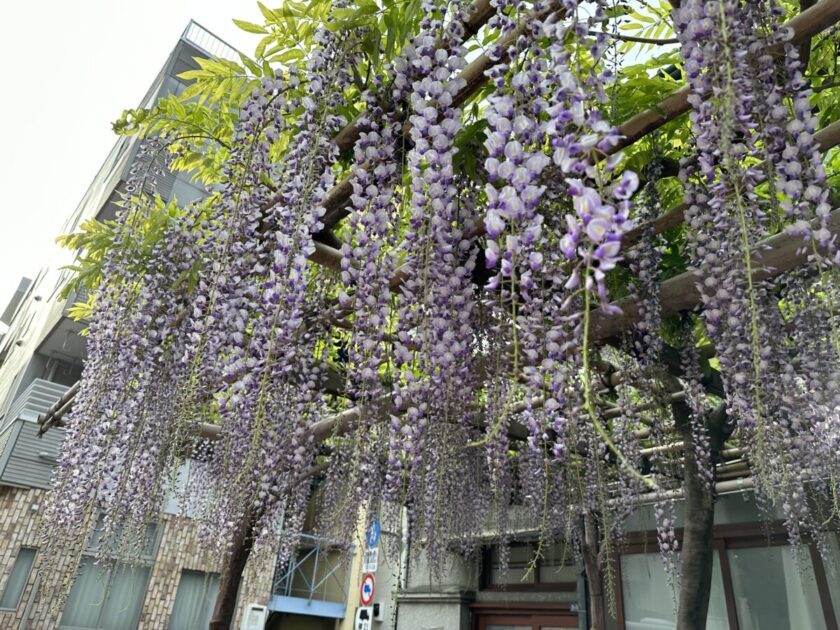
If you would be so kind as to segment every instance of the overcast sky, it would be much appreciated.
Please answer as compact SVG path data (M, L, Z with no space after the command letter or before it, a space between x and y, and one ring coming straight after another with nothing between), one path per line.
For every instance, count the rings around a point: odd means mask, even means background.
M33 277L49 258L64 220L75 208L114 143L110 125L124 109L137 106L191 18L244 53L252 53L259 37L245 33L231 23L232 18L262 22L255 0L144 0L138 3L125 0L5 0L0 9L0 57L3 69L0 92L0 120L2 124L0 148L0 313L4 309L22 276ZM279 0L264 2L269 6L280 5Z

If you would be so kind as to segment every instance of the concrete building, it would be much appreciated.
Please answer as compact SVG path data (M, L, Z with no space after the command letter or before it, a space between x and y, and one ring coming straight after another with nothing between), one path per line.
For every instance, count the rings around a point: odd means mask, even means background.
M812 541L807 541L799 556L792 554L780 515L768 519L760 513L747 479L735 480L719 498L715 510L713 579L707 626L708 630L825 630L838 628L840 609L840 546L837 531L827 531L830 558L824 558ZM434 581L422 561L410 563L406 587L397 594L397 630L556 630L560 628L588 628L586 614L587 595L582 568L576 565L571 551L560 544L543 550L543 559L529 572L538 535L534 524L513 514L509 568L505 574L499 570L498 549L490 542L479 557L468 561L454 555L444 580ZM618 547L612 558L614 617L608 617L609 630L676 630L675 611L678 591L673 590L658 550L656 524L651 504L640 506L626 523L626 542ZM684 521L681 501L675 503L677 537L681 538Z

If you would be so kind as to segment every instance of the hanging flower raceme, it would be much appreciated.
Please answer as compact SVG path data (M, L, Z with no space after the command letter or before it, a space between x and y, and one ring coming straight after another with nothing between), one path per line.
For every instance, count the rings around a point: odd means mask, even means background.
M796 51L787 43L786 77L780 77L767 47L782 44L789 35L773 26L781 11L774 1L758 2L685 3L675 13L691 94L693 128L697 136L697 160L686 163L682 176L687 185L690 252L699 275L704 319L719 358L725 383L729 413L751 445L750 456L761 495L781 503L792 541L800 540L800 531L814 525L806 495L826 478L835 478L834 458L813 460L813 436L818 427L825 432L838 399L820 405L815 398L813 384L800 379L790 359L791 353L807 355L811 338L834 339L831 316L789 334L775 287L755 278L761 267L760 253L753 254L759 240L784 226L788 233L802 236L812 272L795 272L782 279L801 318L819 306L819 291L811 291L813 273L826 288L833 284L829 270L835 251L827 224L830 213L823 169L813 136L816 125ZM832 353L818 371L826 375L835 373L839 355ZM796 461L815 461L804 469Z
M489 98L486 171L488 175L485 227L487 232L486 260L496 273L488 287L498 293L499 318L509 321L513 369L527 378L525 397L530 448L539 453L548 441L553 462L584 461L584 470L572 465L561 469L571 476L561 482L546 474L543 478L562 488L581 488L573 476L604 486L606 479L596 470L604 467L602 443L607 433L589 420L583 395L588 372L585 312L591 300L607 304L606 275L620 260L620 238L629 227L629 199L639 183L634 173L625 172L616 184L609 183L617 161L598 167L595 151L609 151L618 137L616 130L603 119L598 108L602 93L601 84L609 74L577 75L576 55L581 47L598 60L604 51L601 38L590 38L588 22L577 20L578 3L564 4L570 23L532 18L529 27L535 42L513 51L519 56L512 69L496 67L490 74L497 91ZM583 504L603 497L586 485L587 497L567 496L565 503ZM558 527L568 527L569 517L558 511ZM539 501L540 516L544 523L547 506ZM593 20L602 14L597 4Z
M99 530L101 562L109 562L141 554L148 524L157 517L167 486L177 465L180 452L190 441L174 424L168 423L166 413L185 374L178 369L178 358L183 351L188 304L183 295L173 296L169 289L173 277L186 280L194 273L201 207L193 206L180 213L149 193L150 169L157 169L163 145L156 142L141 148L140 165L129 182L125 205L118 218L115 244L103 269L109 283L99 289L88 342L88 359L73 409L66 419L67 431L45 517L45 546L50 563L59 558L59 550L78 560L94 527ZM59 586L55 601L64 601L70 578L55 565L48 564L52 587ZM158 240L143 232L151 226L164 226Z
M464 112L467 1L423 0L421 27L390 66L367 86L351 159L348 219L338 234L324 233L326 209L348 187L335 182L345 163L333 139L346 123L345 94L355 94L361 33L318 28L304 62L262 77L241 104L221 182L206 201L183 210L159 208L138 180L117 236L91 328L88 361L47 515L51 550L66 546L79 556L97 520L112 559L137 550L185 456L195 454L194 497L184 499L204 519L203 540L219 559L243 539L279 546L283 563L299 538L311 493L312 462L329 451L331 462L318 493L323 533L346 542L354 536L359 508L408 522L413 540L422 540L433 569L439 570L453 546L470 553L489 524L506 537L511 510L521 502L539 524L541 543L564 538L583 550L581 521L600 531L603 558L639 496L653 485L677 489L673 473L681 461L670 448L642 453L639 435L656 447L674 445L654 407L669 408L651 386L661 352L660 262L652 220L661 213L655 162L633 221L630 207L640 179L622 165L608 92L614 75L608 35L596 29L613 18L614 3L606 0L521 3L491 0L498 39L486 52L493 65L473 114ZM772 25L782 13L773 0L684 0L676 13L697 153L683 163L689 257L700 281L704 323L723 367L730 416L752 453L762 500L779 498L793 540L816 524L808 500L837 492L838 382L840 348L834 242L826 177L814 139L816 123L803 68L784 33ZM625 278L624 257L634 278L629 288L641 316L628 354L595 349L594 318L618 314L607 288ZM752 252L764 237L783 231L799 236L811 257L803 272L772 285L757 278L762 262ZM688 341L683 366L692 446L704 484L715 480L695 345ZM672 504L662 498L655 509L660 548L671 571L678 563ZM310 268L317 242L342 238L340 278ZM463 149L484 133L483 169L468 176ZM622 242L635 219L644 222L643 241L629 257ZM162 238L144 246L142 224L164 212ZM340 396L324 396L327 381L345 376ZM595 372L613 359L620 366L601 382ZM772 45L787 50L784 68L766 50ZM210 422L218 439L195 447ZM339 410L340 420L314 425Z
M179 462L189 451L202 421L222 422L220 438L201 467L205 472L204 494L221 500L205 502L208 531L222 550L242 521L250 521L258 539L275 537L281 512L303 508L308 493L294 490L315 452L308 424L324 414L320 396L324 378L320 323L307 314L325 311L323 291L309 291L306 262L314 250L313 235L322 229L323 201L334 180L332 165L338 154L330 138L346 121L334 113L354 62L352 40L335 36L325 29L316 36L317 47L303 71L291 69L284 79L265 77L244 104L220 191L207 201L182 213L173 212L166 231L148 254L131 245L144 242L136 230L156 207L138 182L136 198L125 213L91 328L88 365L69 426L67 446L58 470L53 503L47 516L50 543L81 552L102 509L104 555L121 556L142 546L148 524L156 518ZM279 167L268 154L290 118L294 121L295 147ZM138 277L130 275L139 265L146 269ZM304 503L290 504L289 496Z
M239 282L251 295L230 305L243 311L246 330L227 354L231 384L220 392L219 411L222 421L217 485L227 494L228 511L232 510L237 519L255 520L262 531L275 534L278 510L302 470L314 457L314 444L308 426L325 411L320 399L327 373L319 350L324 324L307 314L327 312L325 295L309 285L308 259L315 251L313 236L323 229L323 202L334 183L332 165L338 154L332 138L347 121L334 113L343 89L350 81L348 66L355 63L351 43L326 30L318 34L316 48L303 71L291 70L287 82L292 87L305 86L305 93L296 104L302 110L297 119L295 140L281 167L274 172L277 190L268 209L261 209L266 254ZM220 515L210 523L223 522Z
M412 144L406 159L411 182L406 204L410 216L400 252L405 258L400 275L404 278L398 295L397 338L394 346L395 408L407 410L404 416L392 425L392 440L399 450L389 455L394 462L403 462L407 500L413 504L414 531L431 541L445 539L463 523L447 507L443 497L468 496L467 484L457 470L465 455L459 446L478 436L474 396L477 386L473 361L475 287L471 284L476 255L471 243L476 212L469 192L454 172L455 138L461 127L462 110L453 103L465 83L458 75L464 64L459 29L444 28L444 12L433 2L424 3L423 35L414 40L415 57L411 66L422 69L408 93ZM437 48L437 33L445 32L448 46ZM442 560L444 549L432 556ZM455 14L465 15L460 3Z

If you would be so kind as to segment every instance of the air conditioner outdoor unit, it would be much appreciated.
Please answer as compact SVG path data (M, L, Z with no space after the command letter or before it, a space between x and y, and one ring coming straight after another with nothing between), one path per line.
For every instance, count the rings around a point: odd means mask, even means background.
M266 606L254 603L252 603L247 605L244 612L241 626L241 630L264 630L268 611Z

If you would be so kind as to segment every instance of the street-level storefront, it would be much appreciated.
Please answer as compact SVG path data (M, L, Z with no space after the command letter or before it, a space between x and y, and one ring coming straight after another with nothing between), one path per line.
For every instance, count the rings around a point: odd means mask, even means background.
M510 603L506 605L498 605L490 603L477 603L472 605L475 630L558 630L568 628L578 628L578 615L570 610L571 604Z
M545 544L536 558L536 542L513 542L508 549L508 570L502 570L499 546L492 545L485 548L481 560L479 588L475 602L471 606L474 630L556 630L560 628L577 628L579 624L577 609L579 574L570 548L563 544Z
M787 540L787 532L780 521L769 524L755 522L717 525L713 531L714 545L713 572L707 630L769 630L793 628L800 630L837 630L840 605L840 549L837 532L826 532L826 539L831 558L824 559L813 541L808 540L794 553ZM658 551L655 531L631 533L616 562L617 629L622 630L669 630L675 628L675 604L679 587L672 588ZM678 530L677 536L680 541L682 532Z
M763 516L751 490L719 495L715 507L713 575L707 630L840 630L840 542L836 528L825 532L823 553L811 538L793 552L779 513ZM454 553L443 575L436 578L423 561L409 565L408 588L398 596L398 630L549 630L553 628L587 628L586 593L583 576L567 544L543 545L541 560L533 563L537 534L524 522L518 523L516 539L510 543L507 571L502 571L499 547L490 542L478 557L465 560ZM607 614L607 630L676 630L676 605L678 594L665 571L656 540L656 522L652 505L639 506L625 524L625 538L614 547L612 584L615 615ZM674 514L677 538L681 541L684 518L682 501L675 501Z

